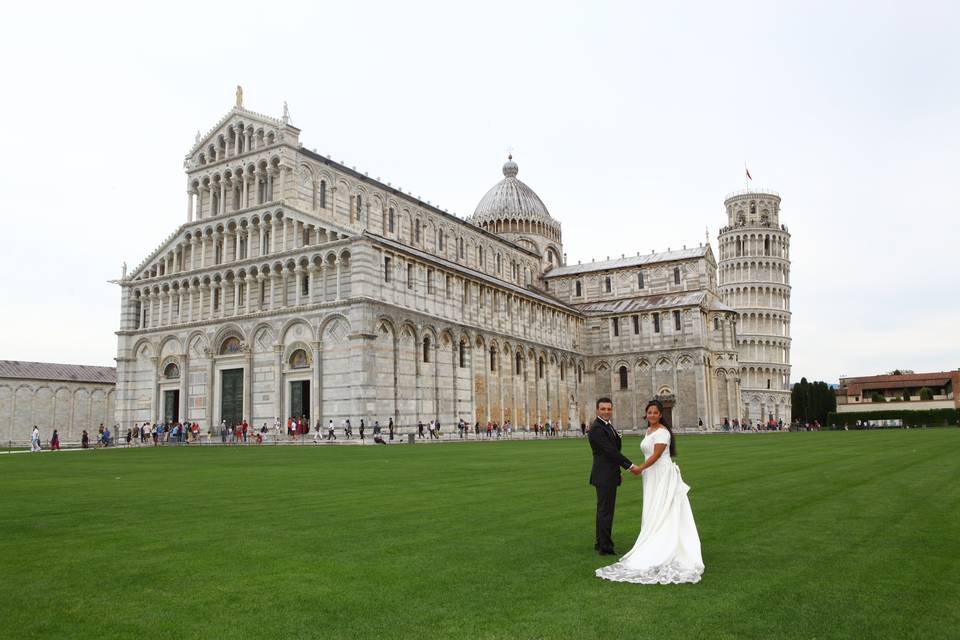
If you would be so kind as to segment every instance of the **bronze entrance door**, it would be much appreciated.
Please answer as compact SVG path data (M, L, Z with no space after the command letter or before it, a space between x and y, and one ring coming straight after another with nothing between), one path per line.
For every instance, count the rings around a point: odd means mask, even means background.
M163 421L167 423L179 422L179 390L164 391L164 404Z
M289 383L290 399L290 417L298 418L303 417L310 419L310 381L295 381Z
M233 369L221 371L221 419L226 421L228 426L233 426L243 421L243 369Z

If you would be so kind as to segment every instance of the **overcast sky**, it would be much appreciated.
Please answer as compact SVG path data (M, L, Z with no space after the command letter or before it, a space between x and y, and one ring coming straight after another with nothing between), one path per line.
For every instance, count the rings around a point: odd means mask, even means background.
M398 2L233 3L152 3L148 10L129 3L17 3L6 8L0 27L0 53L4 62L0 182L5 243L0 256L3 307L0 358L112 366L120 315L118 278L124 261L133 268L186 219L184 163L197 129L205 133L233 106L235 85L243 85L246 108L279 117L285 100L304 144L466 217L501 175L507 149L513 148L521 179L534 189L561 224L569 262L698 245L725 223L723 199L743 187L746 161L758 187L776 190L783 197L781 218L792 234L793 381L879 373L893 369L938 370L960 368L960 290L956 249L960 230L960 4L947 2L648 3Z

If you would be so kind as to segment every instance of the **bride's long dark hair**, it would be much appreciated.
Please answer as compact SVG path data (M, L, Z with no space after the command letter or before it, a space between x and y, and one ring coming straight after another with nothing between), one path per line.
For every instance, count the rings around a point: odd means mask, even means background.
M661 419L660 424L670 432L669 453L671 458L675 458L677 455L676 444L676 440L669 424L665 420L663 415L664 413L664 408L662 403L658 400L654 399L647 403L645 410L645 415L649 408L653 406L657 407L659 412L661 415Z

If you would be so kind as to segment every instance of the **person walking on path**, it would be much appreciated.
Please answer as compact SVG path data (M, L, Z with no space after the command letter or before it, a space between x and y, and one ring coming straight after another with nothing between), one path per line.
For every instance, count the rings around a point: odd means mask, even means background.
M31 434L31 452L37 452L41 451L40 440L40 436L38 427L34 424L33 430Z
M60 450L60 444L58 432L56 429L54 429L50 444L51 451Z

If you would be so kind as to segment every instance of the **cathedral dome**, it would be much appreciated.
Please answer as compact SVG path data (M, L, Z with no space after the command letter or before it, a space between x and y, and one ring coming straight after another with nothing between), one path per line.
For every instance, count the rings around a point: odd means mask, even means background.
M555 224L543 202L531 188L516 178L519 166L512 159L512 154L502 168L504 178L490 189L480 201L472 217L472 222L480 227L494 221L511 219L544 222L552 225Z

